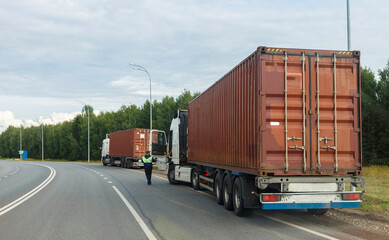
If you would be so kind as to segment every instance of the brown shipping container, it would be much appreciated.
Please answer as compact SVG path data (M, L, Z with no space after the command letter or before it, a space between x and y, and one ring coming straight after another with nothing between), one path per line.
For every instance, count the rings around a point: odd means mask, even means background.
M121 157L140 158L144 156L149 148L150 129L142 129L136 128L138 129L132 129L116 132L109 134L110 143L109 148L109 152L110 156L117 157Z
M196 164L261 176L304 175L344 175L348 174L361 175L362 168L360 90L360 52L277 48L259 47L256 51L239 64L188 105L188 162Z

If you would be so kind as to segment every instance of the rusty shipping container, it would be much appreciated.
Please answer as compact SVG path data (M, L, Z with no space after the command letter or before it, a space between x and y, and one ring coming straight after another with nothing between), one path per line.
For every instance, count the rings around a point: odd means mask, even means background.
M188 162L196 164L261 176L271 176L338 175L361 175L362 168L361 135L360 60L360 52L277 48L259 47L256 51L244 60L189 104L188 111Z
M110 143L109 146L109 150L110 156L114 157L118 157L123 158L121 157L140 158L144 156L149 148L150 129L145 129L135 128L137 129L132 129L116 132L109 134Z

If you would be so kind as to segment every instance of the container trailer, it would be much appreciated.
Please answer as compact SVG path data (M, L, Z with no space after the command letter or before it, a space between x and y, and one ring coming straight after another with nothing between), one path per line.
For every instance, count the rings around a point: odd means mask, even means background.
M188 105L188 111L178 111L171 123L169 138L169 162L167 174L170 183L186 182L191 184L194 189L204 188L215 193L217 203L229 210L233 209L238 216L244 216L251 208L274 209L305 209L312 214L324 214L329 208L360 208L362 191L356 191L356 187L364 187L364 180L362 176L360 51L340 51L260 47L254 52L216 82ZM350 184L350 190L346 190L346 184Z
M105 167L108 163L112 166L118 165L124 168L143 167L143 163L139 160L146 154L146 150L150 150L154 158L155 158L160 162L166 162L165 153L166 155L166 137L164 131L136 128L107 134L107 138L103 140L102 147L102 156L101 161Z

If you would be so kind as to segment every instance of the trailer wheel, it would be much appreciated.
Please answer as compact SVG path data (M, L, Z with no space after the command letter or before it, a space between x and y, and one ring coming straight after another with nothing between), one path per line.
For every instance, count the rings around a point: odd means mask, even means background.
M224 204L223 203L223 199L222 182L222 178L220 172L218 172L215 177L214 191L215 193L216 198L216 202L220 205Z
M329 210L327 209L307 209L307 211L309 214L316 215L323 215Z
M168 179L170 184L176 184L177 182L175 180L175 166L176 165L173 164L169 165L168 173L167 176L168 174Z
M223 179L223 202L225 209L230 210L234 209L233 208L232 195L231 191L232 185L231 177L229 173L226 173Z
M251 213L250 209L245 209L244 205L243 196L243 191L242 182L240 178L241 177L236 177L234 182L233 191L233 206L235 214L240 217L246 216L250 214Z
M199 190L200 188L199 180L200 180L199 176L199 172L195 167L192 171L191 175L191 180L192 186L194 190Z
M131 169L133 168L133 161L131 160L129 160L128 168Z

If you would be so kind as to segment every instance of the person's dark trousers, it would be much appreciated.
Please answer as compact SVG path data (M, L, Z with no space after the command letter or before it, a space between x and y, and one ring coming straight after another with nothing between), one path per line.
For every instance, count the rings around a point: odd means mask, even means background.
M144 165L145 173L147 180L148 185L152 184L151 183L152 167L152 163L145 163Z

